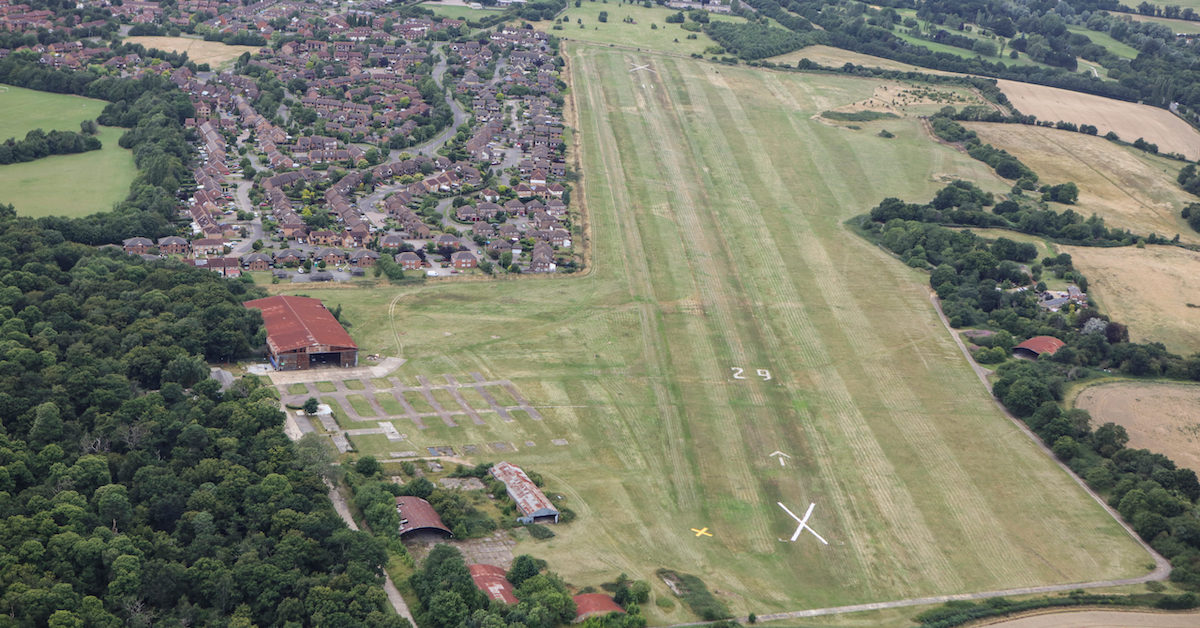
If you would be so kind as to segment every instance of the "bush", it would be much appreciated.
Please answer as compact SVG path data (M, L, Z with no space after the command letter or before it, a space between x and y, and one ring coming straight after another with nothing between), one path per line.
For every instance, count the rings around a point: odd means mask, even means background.
M532 538L539 540L544 540L552 538L556 536L554 532L544 525L533 523L525 526Z

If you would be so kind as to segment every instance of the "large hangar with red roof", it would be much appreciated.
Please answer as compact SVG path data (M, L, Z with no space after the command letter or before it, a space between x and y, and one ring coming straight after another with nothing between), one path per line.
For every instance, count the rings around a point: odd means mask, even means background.
M305 297L280 295L245 302L243 307L261 310L266 329L269 357L272 364L277 370L296 370L324 364L339 366L357 366L358 348L346 331L319 299Z

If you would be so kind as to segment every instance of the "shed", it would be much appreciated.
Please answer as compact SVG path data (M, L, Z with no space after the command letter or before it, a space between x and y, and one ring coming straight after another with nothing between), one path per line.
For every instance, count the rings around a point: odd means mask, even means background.
M513 499L521 516L517 518L520 523L551 522L558 523L559 512L545 495L521 468L506 462L499 462L491 468L491 474L497 479L505 484L508 495Z
M318 298L279 295L245 302L244 307L261 310L267 333L267 343L270 361L276 369L283 370L305 369L317 364L331 364L339 366L356 366L358 348L345 330Z
M1019 344L1013 349L1013 353L1019 357L1027 357L1035 359L1043 354L1049 355L1053 355L1060 349L1065 346L1066 343L1059 339L1051 336L1035 336Z
M507 577L505 570L498 566L483 564L473 564L468 567L473 581L477 587L491 598L511 605L518 602L514 592L514 587Z
M395 500L396 508L400 518L399 532L402 538L406 535L420 531L430 532L447 537L453 536L452 532L443 522L438 514L428 502L422 498L411 496L397 496Z

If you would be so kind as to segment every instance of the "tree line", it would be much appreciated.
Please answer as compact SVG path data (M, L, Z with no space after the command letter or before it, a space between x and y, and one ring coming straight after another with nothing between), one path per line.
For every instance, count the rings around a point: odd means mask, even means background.
M29 131L24 139L9 138L0 145L0 165L27 162L53 155L72 154L98 150L102 147L100 140L93 136L71 131L53 130L48 133L39 128Z

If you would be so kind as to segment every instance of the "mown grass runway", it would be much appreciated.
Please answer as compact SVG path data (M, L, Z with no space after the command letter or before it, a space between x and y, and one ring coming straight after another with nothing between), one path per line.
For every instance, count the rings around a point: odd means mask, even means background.
M1001 415L962 358L929 304L927 278L852 235L841 223L890 195L923 202L950 177L967 177L1002 190L983 164L927 139L914 119L866 123L857 131L814 120L818 112L863 99L875 89L869 80L836 76L783 74L573 43L569 48L593 254L592 271L587 276L480 283L447 282L399 289L287 288L341 304L364 351L402 354L408 360L397 376L478 373L512 380L546 420L401 430L423 445L514 440L520 451L505 457L543 473L581 516L548 542L523 542L517 550L541 556L575 585L596 585L622 572L648 580L660 566L700 575L739 614L1139 575L1151 561L1097 505ZM795 527L774 502L801 510L817 502L810 524L832 543L825 547L807 535L785 544ZM690 619L684 610L645 605L655 624ZM790 455L784 467L768 455L778 449ZM697 538L690 527L708 527L715 536ZM548 438L567 438L570 446L550 447ZM660 580L655 593L670 597Z

